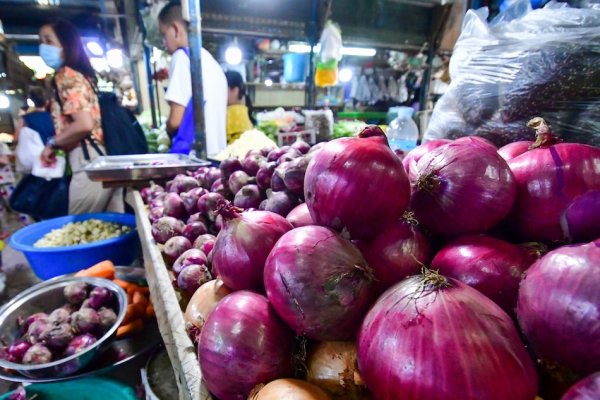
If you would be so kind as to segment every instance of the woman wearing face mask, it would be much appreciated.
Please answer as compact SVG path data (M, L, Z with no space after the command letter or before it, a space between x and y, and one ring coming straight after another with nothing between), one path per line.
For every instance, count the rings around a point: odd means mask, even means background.
M40 55L46 64L55 70L53 82L56 93L51 109L56 135L48 140L42 154L42 161L47 164L52 164L55 160L57 150L61 149L68 153L68 159L72 173L69 189L69 214L78 214L107 211L124 212L124 206L121 189L103 189L101 183L90 181L83 170L86 165L100 155L98 149L104 153L100 108L95 90L96 80L95 73L86 55L77 29L68 21L60 19L42 26L39 32L40 40Z

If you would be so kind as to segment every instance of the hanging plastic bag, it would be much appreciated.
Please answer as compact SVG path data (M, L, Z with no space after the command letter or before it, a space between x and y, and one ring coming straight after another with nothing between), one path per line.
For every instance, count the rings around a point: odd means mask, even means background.
M469 10L465 17L461 34L454 49L450 64L451 85L435 107L424 139L453 138L469 135L478 135L488 138L500 146L513 141L533 139L534 133L526 127L528 119L537 116L544 117L563 140L600 145L600 126L590 120L600 101L600 9L590 8L579 9L550 1L543 9L532 10L527 0L516 0L509 3L505 11L488 24L488 9Z
M338 63L342 57L342 39L341 32L338 26L331 21L328 21L325 26L321 35L320 42L320 51L316 65L315 78L315 84L320 87L332 86L337 83L338 75Z

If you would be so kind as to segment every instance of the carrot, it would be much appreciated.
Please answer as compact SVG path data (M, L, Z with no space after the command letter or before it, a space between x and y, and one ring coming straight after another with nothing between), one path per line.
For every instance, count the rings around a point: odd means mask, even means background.
M142 306L145 309L147 305L148 301L147 297L139 291L134 291L132 297L132 304L138 304Z
M139 304L129 304L126 309L126 313L122 322L121 321L121 326L127 325L128 324L135 320L140 318L144 316L145 312L145 307L143 307Z
M116 337L119 338L142 331L144 328L144 324L143 320L138 318L126 325L123 325L118 328L117 331Z
M132 284L126 281L119 279L115 278L114 280L113 278L113 282L120 286L120 287L126 291L129 290L129 289Z
M89 268L80 271L75 274L75 276L80 277L95 277L109 279L113 279L115 272L115 265L109 260L99 262L99 263Z
M150 302L149 302L145 310L145 317L146 319L150 319L155 318L155 311L152 303Z

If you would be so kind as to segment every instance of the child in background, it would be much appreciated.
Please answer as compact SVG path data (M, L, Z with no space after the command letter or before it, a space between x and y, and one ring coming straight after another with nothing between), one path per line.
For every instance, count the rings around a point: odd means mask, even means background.
M0 240L6 239L10 234L8 227L8 219L9 199L15 188L15 177L11 165L10 157L12 153L8 146L4 143L0 141Z

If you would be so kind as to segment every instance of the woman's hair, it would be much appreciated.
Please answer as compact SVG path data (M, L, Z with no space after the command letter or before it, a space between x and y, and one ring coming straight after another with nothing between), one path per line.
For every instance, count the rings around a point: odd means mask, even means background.
M78 29L70 21L63 19L57 19L48 23L47 23L54 31L62 46L65 65L81 73L95 82L96 78L95 72L85 52Z
M228 86L229 89L238 88L238 100L245 96L245 104L248 109L249 118L254 125L256 125L256 121L252 114L253 110L253 106L250 97L246 94L246 90L243 78L239 72L231 70L225 72L226 77Z

